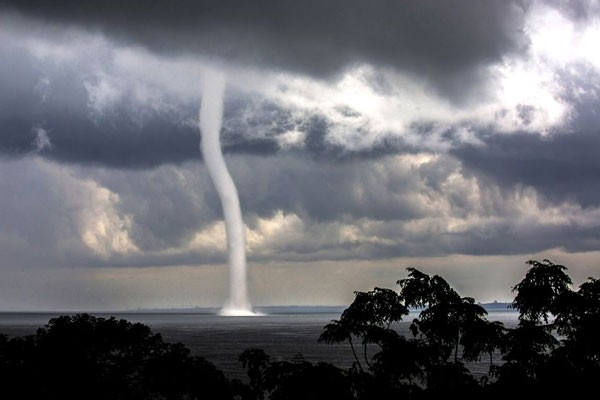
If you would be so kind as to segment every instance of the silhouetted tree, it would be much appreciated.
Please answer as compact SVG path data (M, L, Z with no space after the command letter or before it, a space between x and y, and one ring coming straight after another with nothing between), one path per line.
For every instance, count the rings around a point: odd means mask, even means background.
M498 321L476 321L465 333L463 337L463 358L467 361L479 361L483 352L489 356L490 369L494 365L493 360L493 356L496 351L504 352L506 348L506 329L502 323Z
M299 356L294 362L282 361L269 363L264 374L264 387L269 392L268 399L273 400L302 400L306 399L323 400L352 400L353 397L349 380L342 370L330 364L324 363L312 364Z
M507 337L507 349L503 359L509 363L517 363L521 366L521 370L528 376L535 379L537 368L541 365L548 359L550 351L556 347L559 343L552 333L552 327L548 325L540 325L530 321L522 320L516 328L509 330Z
M427 367L430 359L429 349L423 341L418 339L408 339L392 330L386 330L381 332L381 336L377 341L382 350L375 354L373 358L374 362L372 368L374 374L379 382L384 381L380 386L393 389L393 391L401 393L404 395L421 391L421 386L425 381L424 371Z
M318 339L318 342L323 342L329 344L340 343L348 341L355 360L355 363L360 370L364 371L353 343L353 337L355 330L349 318L338 320L333 320L325 326L323 332Z
M539 394L547 392L546 387L555 387L557 381L566 378L573 380L581 375L575 366L573 357L574 353L569 344L570 340L579 330L576 323L587 302L584 298L583 292L577 293L571 290L571 279L566 273L566 267L555 264L546 259L541 262L533 260L527 262L531 267L519 283L512 290L517 293L511 306L519 311L519 323L516 328L508 330L505 351L503 357L505 363L494 370L498 379L493 388L501 394L509 393L516 385L521 387L524 395L535 393ZM556 334L563 335L562 346ZM555 388L551 395L558 395L560 391Z
M565 272L567 268L562 265L555 264L545 258L542 262L531 260L526 263L533 266L528 271L525 276L513 289L517 294L512 304L513 308L519 310L520 314L519 319L532 321L538 323L542 321L547 323L549 314L558 315L561 311L561 298L571 291L570 286L572 282L569 276Z
M442 277L435 275L432 277L414 268L407 268L408 274L408 278L399 280L397 282L401 289L400 291L401 297L407 307L427 308L440 303L456 302L461 298Z
M246 350L239 356L239 360L247 371L249 382L250 395L252 399L256 399L263 400L264 396L264 379L265 372L269 365L270 357L261 349L252 348Z
M323 334L319 337L319 341L330 343L349 342L359 369L364 370L355 350L352 338L359 337L363 346L363 355L365 363L370 367L370 363L367 351L369 343L377 343L374 339L378 330L389 329L392 323L401 320L404 315L408 315L408 310L396 292L390 289L376 287L373 291L365 292L355 291L355 299L342 314L340 320L334 320L329 324L325 326Z
M9 361L8 357L9 341L7 336L3 334L0 334L0 387L4 386L4 380L8 379L9 369Z
M428 341L430 345L436 347L440 361L446 362L453 353L455 363L459 361L458 357L459 345L469 347L469 358L478 357L478 351L484 351L475 343L476 337L475 331L479 330L487 321L485 317L487 313L484 308L474 302L474 299L467 297L460 297L456 291L441 277L437 275L430 277L414 268L408 268L410 277L397 281L401 288L400 295L407 306L423 308L418 318L414 319L411 330L415 336L422 334Z
M538 378L541 386L547 386L562 379L567 380L577 393L572 392L564 394L574 395L588 393L596 389L595 382L600 373L600 344L598 338L600 338L600 281L590 278L583 283L577 292L569 292L562 296L554 323L560 336L562 345L555 348L549 356L545 364L541 365L538 371Z
M15 393L18 399L121 399L125 400L194 399L278 400L313 399L365 400L378 399L438 399L442 397L493 398L540 396L549 398L588 393L593 389L600 370L600 280L590 278L574 292L565 267L545 260L528 262L531 267L513 290L516 294L512 306L519 311L519 324L513 329L506 328L499 322L487 321L485 310L470 297L462 297L439 275L430 276L410 267L408 278L398 281L400 291L378 288L368 292L356 292L354 300L338 319L326 325L318 341L329 343L349 342L355 359L353 366L346 371L326 363L311 364L298 352L291 361L273 362L262 349L247 349L238 357L248 374L248 382L230 381L210 363L201 357L194 357L184 345L166 343L146 326L122 320L98 318L85 314L55 318L33 335L10 339L0 334L0 375L4 393ZM478 384L464 362L481 360L482 355L489 355L491 379L482 379ZM394 324L408 314L408 307L418 307L420 312L410 325L412 335L409 339L401 335ZM352 343L359 340L364 353L359 357ZM494 366L493 357L498 350L502 355L502 363ZM370 358L367 348L376 349ZM569 385L556 385L565 380Z
M480 387L472 375L462 362L444 362L435 364L430 367L427 375L426 390L426 397L434 399L445 398L476 398L480 391Z
M560 334L564 337L563 342L565 346L570 352L570 356L576 364L587 365L600 365L600 320L600 280L588 278L588 281L583 283L577 292L563 296L560 303L560 310L556 317L555 324Z
M430 359L421 363L424 369L426 395L435 398L442 395L475 395L481 389L463 362L479 359L481 352L491 353L502 346L498 342L500 335L495 336L497 325L490 325L486 318L487 312L471 298L461 296L439 275L430 276L414 268L408 268L409 274L408 278L400 280L396 283L401 286L400 295L407 306L420 308L419 317L414 319L410 327L414 337L423 339ZM485 338L480 335L486 333Z
M12 339L0 347L0 360L4 360L9 374L4 390L8 393L15 393L21 399L197 399L209 397L213 399L233 399L233 394L229 381L210 363L199 357L192 357L183 345L163 343L161 335L153 334L147 326L122 320L97 318L84 313L71 316L63 316L52 319L34 335Z

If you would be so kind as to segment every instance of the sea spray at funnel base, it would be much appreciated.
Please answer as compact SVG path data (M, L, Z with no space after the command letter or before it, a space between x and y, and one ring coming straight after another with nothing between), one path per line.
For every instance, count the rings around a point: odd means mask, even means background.
M204 161L221 201L225 221L227 242L229 271L229 297L222 310L222 315L252 315L252 311L248 297L245 246L245 232L237 190L225 163L221 149L219 139L222 123L224 89L225 91L225 75L212 71L205 74L203 85L201 105L199 113L199 126L201 133L201 139L200 148Z

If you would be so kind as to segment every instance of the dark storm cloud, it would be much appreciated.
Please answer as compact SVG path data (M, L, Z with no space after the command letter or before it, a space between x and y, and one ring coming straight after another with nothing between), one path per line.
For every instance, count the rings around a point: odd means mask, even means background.
M230 165L239 188L249 228L256 229L255 217L270 218L278 211L299 216L304 224L304 231L297 241L279 237L279 254L270 254L269 257L299 260L340 259L382 259L401 256L443 256L449 254L520 254L560 247L570 251L586 251L596 249L600 241L596 227L587 227L578 222L581 216L564 214L571 221L558 223L545 220L544 212L548 204L538 204L539 210L522 210L524 199L533 193L520 193L511 187L498 187L484 180L472 182L457 179L465 168L460 161L450 156L436 157L417 166L406 157L383 157L378 160L365 159L346 164L336 162L328 163L288 154L276 156L267 161L260 158L233 158ZM343 223L358 227L361 232L375 240L370 241L363 238L340 242L340 227ZM464 222L466 227L460 230L449 229L452 220ZM411 224L422 224L421 228L413 229ZM478 198L472 199L473 193L478 193Z
M281 214L294 226L289 236L252 254L254 260L274 258L296 260L379 258L403 255L502 254L562 246L573 251L593 249L597 242L592 228L577 225L584 210L574 210L568 225L551 226L542 220L519 226L522 215L510 208L513 194L520 186L533 187L544 201L533 213L568 202L586 208L600 205L600 170L595 159L600 142L597 126L599 108L592 89L600 87L595 72L570 74L556 67L565 102L575 110L563 133L555 131L544 137L531 133L499 134L488 128L490 121L438 120L426 113L407 117L407 131L389 132L368 124L380 114L361 115L362 110L324 99L323 108L311 104L312 91L299 103L281 101L292 89L247 90L234 73L225 101L222 142L239 191L248 226L253 230ZM215 249L198 251L186 247L199 231L212 227L221 217L220 203L199 163L197 116L200 97L194 90L198 75L187 80L171 72L179 70L137 48L131 51L100 40L98 55L76 49L72 60L56 62L38 55L26 44L3 43L0 65L0 155L29 155L77 165L69 166L119 197L105 204L109 219L126 222L127 237L140 252L116 253L109 257L92 256L81 265L153 265L222 260L223 254ZM508 2L411 2L369 3L263 2L261 8L250 2L183 2L167 7L137 9L138 1L118 6L110 2L54 2L51 8L46 3L22 1L9 6L30 18L102 32L120 43L137 43L163 55L190 53L218 55L228 62L283 68L325 77L356 61L420 73L441 88L451 95L453 84L466 91L479 83L460 80L479 67L496 61L505 53L522 49L522 10ZM375 93L400 97L391 78L374 73L360 76ZM519 124L526 128L539 110L529 104L517 105ZM80 236L92 229L85 224L65 228ZM411 163L425 151L439 153L429 161ZM48 221L49 236L60 229L60 218ZM338 238L347 227L357 227L357 237ZM46 194L60 216L62 199ZM479 144L470 146L461 136L466 130ZM42 45L53 47L60 40L51 35ZM455 220L468 221L463 230L454 231ZM13 35L25 29L13 24L7 30ZM148 97L135 97L138 88L150 91ZM40 241L26 229L29 244ZM492 198L470 199L475 191ZM437 102L423 99L423 105L435 108ZM285 134L300 133L288 143ZM111 252L112 243L97 245ZM476 176L477 185L466 181ZM438 154L450 148L451 155Z
M445 158L414 176L410 176L405 167L396 170L387 160L377 163L365 160L350 164L316 161L308 154L280 154L269 158L241 156L229 157L229 167L237 184L247 222L251 228L256 228L257 218L271 219L276 212L298 215L309 223L330 223L338 220L351 222L355 219L366 218L376 220L397 220L404 221L424 217L428 211L412 197L415 190L428 189L419 180L435 173L448 175L447 171L457 167L457 163ZM221 219L221 205L205 170L193 163L186 163L178 167L166 166L144 171L124 171L105 169L89 173L94 180L111 191L119 194L118 211L132 217L131 237L139 248L150 251L158 251L181 245L199 230L207 227ZM291 242L285 246L295 246ZM130 173L136 176L133 180Z
M575 74L558 70L559 78L565 89L565 98L573 107L573 114L569 123L561 128L561 132L548 136L525 134L498 135L482 134L483 146L458 146L451 152L464 163L466 170L486 177L492 181L505 187L509 187L519 184L533 187L548 201L554 204L570 200L584 207L600 205L600 164L598 158L600 147L600 100L596 94L600 87L600 74L586 67L574 66Z
M81 71L81 62L74 66L68 65L61 69L44 64L44 68L39 67L40 62L21 50L5 47L0 62L0 154L7 156L23 156L35 150L35 128L44 128L52 144L51 149L46 149L41 153L45 157L62 162L103 165L122 168L142 168L200 158L198 150L199 135L195 120L198 105L175 101L176 110L154 110L124 95L104 110L96 112L90 102L91 95L87 86L93 79L88 65ZM260 115L272 116L269 110L258 114L257 121L244 121L244 125L236 124L235 113L245 101L234 97L227 104L226 117L233 122L223 131L223 141L225 152L237 152L255 154L270 154L278 149L273 137L277 132L266 131L264 137L246 138L247 131L257 124L261 129L266 121L260 121ZM46 78L48 87L46 93L42 84Z
M46 1L4 0L5 8L45 21L78 26L93 31L97 30L124 43L139 44L157 52L173 54L188 53L212 55L228 62L295 71L320 76L329 76L354 63L366 62L408 70L436 82L441 90L452 95L458 91L464 95L467 81L472 80L477 67L496 61L505 53L522 50L526 44L522 32L524 13L521 2L501 0L480 2L467 0L375 1L348 0L340 1L295 1L291 0L239 1L206 0L202 1L180 0L161 3L131 0L116 2L108 0L83 2L74 0Z
M409 220L426 214L420 204L412 202L411 194L421 188L417 180L408 176L405 169L394 170L393 166L386 161L379 162L360 161L345 163L318 161L305 157L292 156L286 157L281 156L264 162L256 158L250 161L252 178L248 173L244 174L242 167L232 163L231 168L238 173L238 187L243 205L249 211L264 217L272 214L273 210L281 210L307 217L314 221L328 221L358 218Z
M600 205L600 164L597 159L600 148L600 132L596 131L580 132L554 136L549 139L535 135L501 135L488 138L484 147L466 147L452 151L463 163L466 169L489 178L494 182L509 187L519 184L533 187L548 200L554 203L572 200L585 207Z
M47 131L53 145L52 149L44 152L45 157L64 162L108 165L118 167L149 167L170 162L180 162L185 159L198 158L197 147L197 134L193 129L175 126L162 119L149 120L145 127L141 128L135 126L124 116L125 123L117 127L105 124L96 124L84 115L78 114L70 115L66 113L58 114L51 111L39 114L42 125ZM6 134L0 138L0 146L5 154L25 154L31 151L34 138L32 134L32 124L25 118L21 119L18 115L13 114L0 120Z
M77 235L77 221L68 217L69 213L77 213L80 205L66 194L69 185L65 180L57 179L53 171L40 170L38 163L29 163L24 159L3 163L0 179L1 196L0 201L0 250L2 257L0 268L12 266L25 266L29 267L42 266L54 267L84 260L82 248L84 247L80 242L71 240Z
M461 161L467 173L472 173L506 188L522 185L533 187L547 201L553 204L571 201L583 207L597 207L600 203L600 165L598 158L600 147L600 99L597 94L600 89L600 74L585 65L575 65L568 69L559 69L555 73L565 89L563 97L573 108L569 121L549 135L516 133L504 135L483 130L478 134L483 144L475 146L459 144L450 152ZM522 106L522 117L526 119L530 110Z
M120 197L119 212L133 216L131 236L137 247L142 250L157 251L179 246L204 224L211 223L221 218L219 201L207 176L198 163L197 168L187 168L177 169L171 166L153 169L138 173L138 179L132 179L128 171L99 169L92 174L94 178Z
M450 157L441 157L415 168L393 157L385 157L379 160L357 159L352 163L317 161L309 154L284 153L269 158L241 156L230 156L228 163L237 184L248 228L260 231L260 220L272 220L278 213L298 219L301 224L283 232L273 241L262 245L249 256L251 261L280 260L313 261L327 259L378 259L403 255L442 255L452 251L452 246L459 246L468 254L478 254L487 240L492 247L492 234L482 240L477 232L448 235L441 242L429 232L413 233L404 230L403 224L440 214L439 205L423 204L423 199L448 196L453 215L467 215L471 206L463 201L466 193L450 193L449 188L434 185L447 180L461 165ZM91 260L92 265L110 265L117 262L121 265L168 265L176 263L223 262L224 253L203 250L168 251L185 245L198 231L209 227L220 219L221 207L206 173L192 164L187 163L178 168L164 166L154 170L137 171L134 179L125 171L101 170L92 174L93 179L119 196L118 211L132 217L131 238L138 248L153 255L138 254L116 255L108 259ZM375 238L390 238L387 244L365 242L361 239L339 242L341 224L358 225L362 219L383 225L367 233ZM495 247L494 252L501 253L506 250Z
M47 94L42 94L36 89L44 75L37 69L35 60L17 51L5 53L0 61L0 126L2 130L0 137L0 152L9 155L23 155L32 151L34 138L33 127L40 126L46 130L53 145L52 150L44 152L45 156L56 160L122 166L149 166L167 162L174 162L197 156L198 135L196 130L164 116L152 115L142 126L136 125L130 114L130 106L116 107L109 119L94 120L90 115L89 96L77 71L67 68L52 73L52 90Z
M452 156L406 155L357 160L349 164L316 160L307 153L279 153L267 158L235 154L227 159L240 193L251 250L248 256L252 262L381 259L404 256L418 257L454 254L488 255L493 254L520 254L560 247L568 251L595 250L600 244L597 222L598 209L536 203L535 192L509 186L498 187L482 178L472 179L461 174L471 171ZM1 266L27 267L102 266L151 266L220 263L225 259L220 231L214 230L221 218L221 207L207 173L198 162L188 162L177 166L165 165L150 169L117 169L59 165L36 156L4 161L0 182L0 218L4 222L0 234Z
M142 7L139 2L56 2L8 2L4 6L41 20L76 26L93 31L100 30L110 37L130 43L138 43L163 54L200 53L216 54L225 41L231 54L221 54L228 62L240 61L296 69L325 76L352 62L366 61L416 71L435 81L456 99L467 99L470 89L478 91L482 82L472 68L496 61L506 52L521 49L524 42L520 32L523 21L523 10L508 1L473 2L467 1L432 2L428 1L378 3L354 1L340 3L322 2L246 2L180 2L163 7ZM99 56L89 61L79 54L75 62L52 68L51 62L41 63L25 50L5 46L0 64L0 128L0 154L23 155L35 149L35 128L44 128L53 147L42 151L44 157L75 163L90 163L119 167L148 167L198 158L197 98L181 100L166 87L160 89L173 107L167 110L153 110L152 106L126 96L127 88L116 87L126 94L111 104L105 115L93 115L88 85L97 67L111 78L119 78L122 71ZM297 129L305 134L300 146L318 158L342 160L379 157L400 152L418 152L427 147L436 151L463 144L454 134L460 127L445 122L414 120L408 129L414 140L404 138L404 132L376 132L379 139L356 149L349 149L356 137L362 136L362 131L352 137L354 126L343 126L353 115L361 116L358 110L336 110L347 118L335 121L313 109L301 117L294 115L294 107L231 89L226 98L222 142L225 152L271 155L280 150L279 135ZM391 83L373 73L367 84L377 92L389 92ZM327 137L333 127L344 131L345 138L333 144ZM41 79L48 77L52 90L43 96L36 89ZM518 111L524 125L533 115L525 104ZM34 23L22 28L34 33L37 29ZM319 47L327 48L328 55L315 54ZM124 76L127 82L135 81L137 76ZM161 69L148 73L154 76L164 73ZM585 79L573 86L587 87ZM587 105L581 102L575 106L583 111ZM66 40L58 35L51 42ZM428 147L427 143L443 144L437 147ZM366 125L364 137L372 133ZM176 87L179 77L172 76Z
M157 109L132 95L136 88L122 83L119 74L110 85L114 85L115 98L98 108L94 101L103 82L93 73L96 59L86 60L81 57L72 63L63 63L58 67L50 62L38 59L22 49L4 46L3 54L7 56L0 59L0 95L0 154L7 156L23 156L36 150L35 132L38 127L45 130L52 146L42 150L41 156L61 162L100 165L121 168L146 168L168 163L179 163L201 157L198 150L199 132L196 124L198 99L180 99L175 95L166 91L157 90L158 101L169 105ZM326 137L333 122L316 110L296 117L292 110L262 97L231 89L225 101L225 109L221 142L226 153L268 155L280 151L279 136L288 131L297 129L307 134L300 146L317 158L347 160L357 157L376 157L408 149L400 138L388 138L374 147L355 152L349 152L341 146L328 143ZM427 132L423 131L421 136L426 137Z
M550 0L547 2L569 17L578 20L579 22L583 22L592 16L600 14L600 5L597 1L581 0Z
M497 188L483 180L474 182L457 180L464 168L460 161L450 156L440 156L416 166L408 158L382 157L378 162L363 160L348 164L316 162L308 158L291 155L279 155L269 160L237 158L230 164L239 186L249 226L254 229L254 214L269 219L275 210L299 215L305 223L305 229L315 235L311 238L304 237L296 243L283 240L281 252L287 256L296 252L295 259L317 259L321 257L336 259L358 258L371 259L401 256L411 256L459 254L519 254L530 251L542 251L549 248L562 247L570 251L585 251L595 249L600 241L595 228L579 226L577 222L559 223L545 221L543 214L547 204L539 204L539 210L520 210L520 202L531 193L516 194L513 187ZM360 227L364 220L368 221L365 234L373 237L391 239L371 242L360 239L343 243L337 242L339 223ZM462 221L474 220L463 230L448 229L452 219ZM319 233L310 231L318 224L333 224L337 227L330 232L325 228ZM413 232L408 226L421 223L426 224ZM479 199L470 198L474 192L479 192ZM579 216L565 215L575 221ZM328 255L315 254L317 250ZM313 242L322 242L321 247Z

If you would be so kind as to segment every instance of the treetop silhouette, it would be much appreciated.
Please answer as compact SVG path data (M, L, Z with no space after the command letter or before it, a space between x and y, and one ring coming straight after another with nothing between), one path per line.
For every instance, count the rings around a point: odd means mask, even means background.
M53 318L34 335L12 338L0 334L0 375L3 391L21 399L191 399L272 400L317 399L362 400L404 398L408 399L469 398L504 398L508 396L573 396L593 390L600 371L600 280L591 277L574 291L566 267L545 260L539 261L527 261L530 268L513 288L515 295L512 307L519 312L518 324L510 329L497 321L489 321L487 313L473 298L462 297L439 275L430 276L414 268L408 268L408 277L397 281L399 291L378 287L366 292L356 291L354 300L337 319L326 325L318 340L327 343L349 343L355 361L351 368L343 369L327 363L312 363L299 353L290 361L274 361L261 349L247 349L238 357L248 376L248 381L230 380L207 360L193 355L184 345L166 343L147 326L113 318L105 319L83 314ZM489 359L489 372L476 380L470 369L470 362ZM417 308L406 338L397 324L409 315L409 308Z

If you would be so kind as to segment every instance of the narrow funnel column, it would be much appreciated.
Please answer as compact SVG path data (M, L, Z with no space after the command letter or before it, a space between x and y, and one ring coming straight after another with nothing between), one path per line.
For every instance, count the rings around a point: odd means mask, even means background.
M225 90L225 78L222 74L215 72L205 74L199 118L199 127L201 131L201 139L200 148L204 161L221 201L226 226L229 272L229 298L222 310L222 315L251 315L252 313L247 291L247 280L244 227L237 190L225 163L221 149L219 139L222 123L224 88Z

